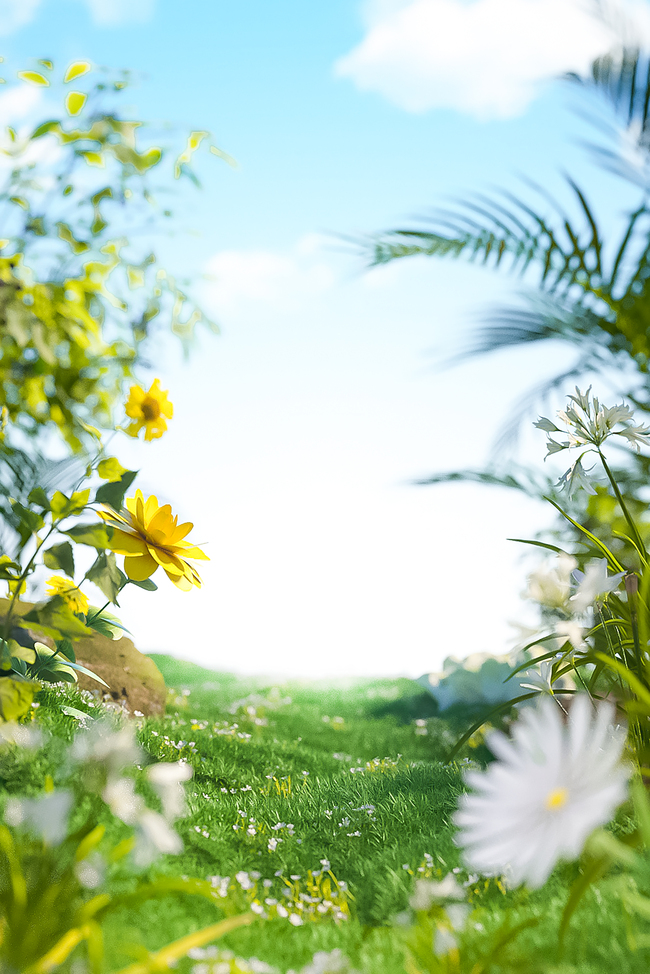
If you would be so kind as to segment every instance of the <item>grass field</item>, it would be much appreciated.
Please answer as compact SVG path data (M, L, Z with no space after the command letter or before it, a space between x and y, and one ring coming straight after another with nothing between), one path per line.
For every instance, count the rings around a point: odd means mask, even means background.
M254 958L281 971L301 970L318 951L342 950L353 968L368 974L404 974L407 943L416 956L414 971L456 970L438 966L426 926L409 927L408 903L417 877L443 878L451 869L466 886L474 909L470 922L475 935L466 971L556 972L562 974L621 971L641 974L650 968L650 950L630 942L621 905L607 883L587 897L574 918L563 954L558 949L557 928L570 883L578 873L576 864L561 867L541 892L505 891L500 883L466 876L453 840L451 819L462 784L462 763L444 763L455 733L432 713L431 701L409 680L387 680L321 685L313 683L275 684L216 673L166 657L154 657L172 690L165 718L140 720L139 738L153 759L172 761L181 756L194 766L194 776L188 787L188 815L176 824L185 845L182 854L159 858L146 875L189 876L208 880L223 894L222 907L231 914L251 909L260 917L251 926L228 935L218 946L241 958ZM138 943L152 950L220 918L213 901L176 894L113 914L106 924L107 970L116 970L137 958ZM2 771L5 792L38 794L48 773L59 788L71 773L65 759L65 743L74 733L76 721L57 712L54 691L44 693L38 718L54 732L49 746L32 758L5 758ZM530 924L486 965L479 957L501 925ZM114 867L108 881L116 888L128 888L134 874L122 862ZM199 954L178 964L178 971L211 971ZM215 974L247 970L222 957ZM107 813L108 834L129 831Z

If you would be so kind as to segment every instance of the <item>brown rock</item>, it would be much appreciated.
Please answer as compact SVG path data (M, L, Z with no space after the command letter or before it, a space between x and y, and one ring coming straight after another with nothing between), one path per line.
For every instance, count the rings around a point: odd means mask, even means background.
M118 640L113 640L96 632L92 637L78 639L73 643L76 660L102 678L108 685L109 689L82 674L78 674L78 686L82 689L103 693L105 699L111 700L131 712L138 711L147 716L164 712L167 692L163 677L153 660L138 651L132 641L125 636ZM38 639L48 645L53 646L51 638L39 636L37 628L22 629L29 637ZM33 607L33 603L20 601L14 611L15 616L22 616ZM0 625L8 606L8 600L0 598ZM24 639L17 639L24 644Z

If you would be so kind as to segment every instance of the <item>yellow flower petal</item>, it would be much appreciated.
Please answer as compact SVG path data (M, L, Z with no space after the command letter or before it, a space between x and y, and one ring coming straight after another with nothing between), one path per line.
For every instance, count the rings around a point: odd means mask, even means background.
M158 564L151 556L148 552L142 556L126 556L124 562L124 573L131 579L135 581L143 581L150 577L158 568Z

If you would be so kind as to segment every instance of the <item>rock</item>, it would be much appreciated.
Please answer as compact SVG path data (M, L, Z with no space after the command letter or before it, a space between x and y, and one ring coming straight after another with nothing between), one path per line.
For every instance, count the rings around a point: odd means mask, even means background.
M108 685L109 689L82 674L78 674L78 686L94 693L99 692L105 699L113 701L132 713L137 711L147 716L164 712L167 692L163 677L153 660L138 651L132 641L125 636L117 641L96 633L91 637L78 639L73 643L76 660L102 678ZM37 628L32 627L22 630L27 636L17 641L27 644L30 637L38 639L48 645L53 646L53 641L49 638L39 636ZM21 616L33 609L33 603L20 602L15 611L15 616ZM0 625L8 606L8 600L0 598Z

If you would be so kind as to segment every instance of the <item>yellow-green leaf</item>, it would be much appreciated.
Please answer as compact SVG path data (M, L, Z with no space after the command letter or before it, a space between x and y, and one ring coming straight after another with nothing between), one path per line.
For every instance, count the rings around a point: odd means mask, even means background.
M110 457L101 461L97 468L97 472L101 478L110 482L114 482L119 481L126 470L115 457Z
M22 80L41 86L49 86L49 81L40 73L33 71L22 71L18 73L18 77Z
M77 61L71 63L67 69L64 78L64 83L68 83L73 80L85 74L91 70L91 64L86 61Z
M30 707L35 693L40 687L40 683L15 680L9 677L5 677L0 680L0 718L5 721L14 720L26 713Z
M35 649L21 645L16 640L10 639L7 642L9 654L13 658L21 660L31 664L35 662L36 658Z
M87 151L82 153L81 153L84 158L89 165L102 168L105 166L105 163L103 155L97 152Z
M186 956L188 952L220 938L238 927L250 924L255 918L252 913L231 917L180 938L154 953L149 953L144 961L140 961L121 969L117 974L152 974L170 967L172 963Z
M67 95L65 101L65 106L67 111L71 116L75 116L79 114L85 105L87 98L86 94L76 91L70 91Z

